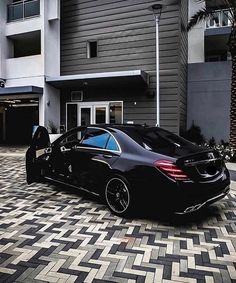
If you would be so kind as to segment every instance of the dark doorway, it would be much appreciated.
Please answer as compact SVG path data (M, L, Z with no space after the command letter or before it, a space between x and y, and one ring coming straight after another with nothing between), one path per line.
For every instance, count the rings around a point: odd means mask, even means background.
M33 125L38 125L39 121L39 115L38 106L28 106L26 107L9 107L6 112L6 143L9 144L30 144L32 137L32 131Z

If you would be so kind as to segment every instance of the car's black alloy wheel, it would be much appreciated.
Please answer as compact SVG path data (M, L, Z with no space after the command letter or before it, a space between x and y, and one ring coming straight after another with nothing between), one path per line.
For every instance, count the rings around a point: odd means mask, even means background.
M130 205L131 199L130 190L128 185L127 182L119 177L113 177L107 182L105 190L105 196L106 202L111 211L119 215L126 215L130 210Z

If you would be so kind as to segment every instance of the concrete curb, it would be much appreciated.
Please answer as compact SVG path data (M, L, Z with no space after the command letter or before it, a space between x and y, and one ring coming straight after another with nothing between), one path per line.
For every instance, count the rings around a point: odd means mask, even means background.
M25 156L25 153L0 153L0 156L11 157L21 157Z
M236 182L235 181L231 181L230 186L231 190L232 190L236 191Z
M226 163L226 167L230 170L236 171L236 163L232 163L228 162Z

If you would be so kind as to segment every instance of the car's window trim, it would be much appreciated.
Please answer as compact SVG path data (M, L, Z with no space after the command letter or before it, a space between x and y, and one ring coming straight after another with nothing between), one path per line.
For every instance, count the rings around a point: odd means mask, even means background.
M78 126L80 127L76 127L71 129L65 133L63 134L51 144L55 144L53 143L58 144L60 144L64 139L69 137L71 133L72 134L73 134L80 131L82 134L82 131L86 131L87 127L85 126ZM83 136L81 139L82 141Z
M91 149L95 150L111 152L118 153L122 153L122 151L119 143L115 137L111 132L106 129L98 127L87 127L86 130L87 132L87 129L89 129L102 130L106 132L113 137L115 141L117 144L119 150L110 150L105 148L105 149L100 148L96 148L90 147L82 146L82 144L84 137L86 134L86 132L85 133L79 144L81 145L77 146L76 147L76 148Z
M117 149L118 147L118 145L116 141L112 135L110 134L109 138L108 139L106 144L105 149L113 151L111 150L113 149L108 149L107 146L108 148L109 141L113 139L115 142ZM112 150L115 151L117 150Z
M91 150L95 150L109 152L118 154L122 153L121 151L111 150L99 148L90 147L82 146L75 146L75 149L80 149Z
M91 148L96 145L94 144L93 143L90 147L90 144L85 144L87 143L83 144L83 143L87 133L90 131L88 130L92 128L88 127L87 128L84 135L79 144L82 146L86 147ZM99 129L102 133L103 136L104 134L108 135L107 139L105 143L105 147L104 148L99 146L100 147L93 147L95 148L102 149L106 149L106 145L108 140L109 140L110 136L109 132L103 131L103 129ZM97 132L97 129L96 130Z

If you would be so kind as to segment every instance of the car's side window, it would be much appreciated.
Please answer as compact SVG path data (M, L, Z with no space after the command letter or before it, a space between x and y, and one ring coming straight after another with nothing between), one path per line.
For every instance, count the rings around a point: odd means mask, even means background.
M64 145L69 144L78 145L80 142L82 136L83 138L84 131L76 131L68 135L63 139L60 141L60 145Z
M107 143L106 148L107 150L118 151L119 151L119 147L116 141L113 136L110 135L109 139Z
M101 149L105 149L109 138L110 136L108 132L98 129L88 129L85 134L84 137L81 142L81 145L89 147L99 148Z

